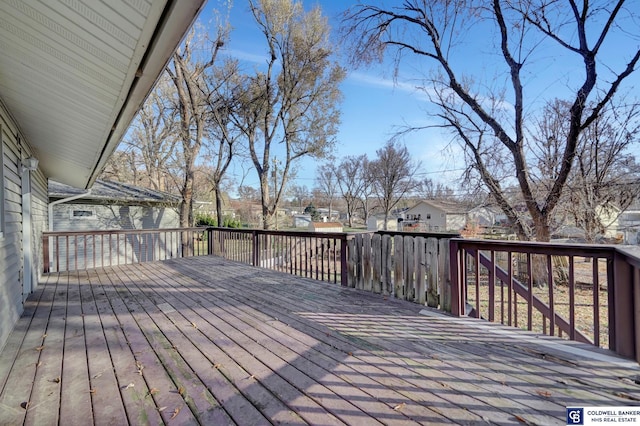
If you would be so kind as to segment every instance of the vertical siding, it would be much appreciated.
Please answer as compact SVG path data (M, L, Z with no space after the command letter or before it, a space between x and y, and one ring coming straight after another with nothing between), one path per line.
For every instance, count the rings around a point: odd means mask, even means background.
M0 348L4 347L7 337L23 310L22 289L22 247L21 182L18 172L18 163L21 153L18 144L18 134L17 129L0 102L0 125L3 148L2 165L4 173L4 204L5 224L4 235L0 240Z

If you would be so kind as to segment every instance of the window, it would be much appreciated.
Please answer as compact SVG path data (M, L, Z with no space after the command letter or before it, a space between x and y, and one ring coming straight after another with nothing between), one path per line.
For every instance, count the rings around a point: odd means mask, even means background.
M431 214L429 213L426 214L426 219L429 220L431 219Z
M71 219L96 219L96 215L94 210L84 210L77 209L79 210L72 210L71 213Z

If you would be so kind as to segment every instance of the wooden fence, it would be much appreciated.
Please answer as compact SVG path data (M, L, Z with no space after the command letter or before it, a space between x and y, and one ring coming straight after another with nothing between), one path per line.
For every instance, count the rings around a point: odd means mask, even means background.
M379 231L381 232L355 234L348 242L349 262L349 286L364 290L387 295L449 311L451 303L449 251L449 240L459 234L433 233L416 233Z

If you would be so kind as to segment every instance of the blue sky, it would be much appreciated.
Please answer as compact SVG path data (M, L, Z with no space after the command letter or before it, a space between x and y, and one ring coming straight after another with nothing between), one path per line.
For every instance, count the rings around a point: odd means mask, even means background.
M354 70L348 69L347 77L341 85L343 94L341 122L334 156L339 159L344 156L366 154L371 158L375 157L376 151L390 139L400 126L407 124L424 124L426 117L425 109L427 105L424 97L415 90L414 85L406 82L393 82L391 67L376 66L371 68ZM415 158L422 163L422 176L445 182L458 176L463 165L455 161L460 155L445 149L449 139L435 131L423 131L401 138ZM266 46L248 9L248 3L242 0L234 2L229 19L233 29L225 52L239 60L246 71L266 63ZM323 162L315 159L306 159L299 163L295 183L312 189L314 184L315 167ZM319 3L337 34L341 12L350 4L345 1L324 1ZM243 166L236 165L234 172L236 184L242 179L243 168L249 172L242 184L258 187L258 179L247 161ZM204 24L210 20L212 12L226 2L210 0L200 16L200 22ZM311 8L312 2L303 2L306 8Z
M347 69L347 77L341 86L344 98L341 105L342 119L334 155L339 159L344 156L366 154L371 158L375 158L375 153L402 125L423 126L429 123L429 105L425 96L415 89L415 78L426 73L421 68L425 63L403 62L396 82L393 78L393 68L389 63L358 70ZM454 182L461 174L464 167L461 150L456 143L450 143L450 137L437 130L424 130L403 136L402 140L417 161L422 162L421 177L427 177L454 187ZM241 60L241 65L248 71L265 63L266 45L249 11L247 0L236 0L233 4L229 18L233 30L225 52ZM549 98L550 91L555 96L572 83L573 72L580 72L580 64L567 64L558 53L541 49L541 53L530 60L534 65L529 86L525 87L529 94L534 93L533 99L541 102ZM491 55L495 55L492 45L481 37L465 45L466 54L458 65L462 68L469 66L477 67L473 71L488 75L495 72L491 67ZM340 21L340 14L355 1L342 0L306 1L302 2L307 9L318 3L328 18L336 36ZM314 172L319 160L308 159L300 162L295 183L312 188L314 184ZM248 161L243 167L236 167L234 171L236 184L240 182L244 168L248 172L242 184L258 187L258 180ZM222 10L227 2L222 0L209 0L199 20L205 24L212 19L212 12L216 9ZM610 49L609 54L617 61L616 49ZM640 43L637 38L623 42ZM507 78L503 71L497 78ZM632 81L640 81L637 74Z

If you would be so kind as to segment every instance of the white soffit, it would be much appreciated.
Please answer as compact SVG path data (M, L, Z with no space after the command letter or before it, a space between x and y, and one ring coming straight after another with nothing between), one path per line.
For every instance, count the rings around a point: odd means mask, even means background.
M171 55L203 6L204 0L0 0L0 97L18 124L27 142L34 150L44 174L56 181L77 187L88 187L94 182L109 156L114 151L132 119Z

